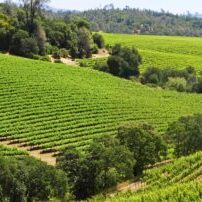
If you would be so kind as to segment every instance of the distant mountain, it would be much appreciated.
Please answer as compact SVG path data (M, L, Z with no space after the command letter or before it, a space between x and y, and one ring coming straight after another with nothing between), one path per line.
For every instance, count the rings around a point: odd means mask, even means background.
M158 12L150 10L146 10L134 9L127 7L124 9L119 9L111 7L106 7L102 9L97 9L80 12L69 12L62 11L64 12L59 12L59 15L69 19L69 18L80 17L87 19L90 22L92 31L100 31L116 33L130 33L141 34L164 35L169 35L192 36L202 36L202 14L186 15L175 15L164 11Z
M192 16L198 18L202 19L202 14L200 13L194 13L196 14L192 14Z

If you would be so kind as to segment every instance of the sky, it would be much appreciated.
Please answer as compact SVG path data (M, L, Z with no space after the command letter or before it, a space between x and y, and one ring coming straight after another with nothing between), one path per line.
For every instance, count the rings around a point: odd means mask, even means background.
M131 7L138 8L145 8L153 10L158 10L163 9L167 11L169 11L173 13L184 13L188 11L192 12L193 13L197 12L202 13L202 0L52 0L50 4L51 7L64 9L77 10L84 10L92 8L99 8L104 6L104 5L112 3L117 7L123 8L127 5Z
M49 6L54 7L52 8L71 10L85 10L93 8L101 8L108 4L113 3L115 7L123 8L127 5L133 8L141 8L141 9L145 8L158 11L163 8L165 11L169 11L173 13L185 13L188 11L195 13L195 12L202 13L202 0L51 0L51 3L49 3ZM4 0L0 0L1 3ZM13 0L16 1L18 0Z

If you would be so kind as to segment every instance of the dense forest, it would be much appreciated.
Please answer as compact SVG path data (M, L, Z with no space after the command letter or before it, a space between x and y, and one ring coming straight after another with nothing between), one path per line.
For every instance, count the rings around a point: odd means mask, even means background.
M77 17L81 17L87 19L91 24L91 29L94 31L100 31L114 33L129 33L142 34L165 35L169 35L192 36L202 36L202 19L197 18L190 14L184 15L175 15L164 11L158 12L150 10L143 10L126 7L125 9L118 9L111 5L107 5L102 9L98 9L81 12L59 12L58 14L67 18L67 19Z
M11 1L6 1L0 4L0 51L4 52L8 52L11 54L36 59L49 60L48 54L52 56L59 61L60 57L83 58L87 58L91 57L92 53L95 53L100 45L99 40L99 36L94 40L94 36L90 30L90 26L88 22L80 18L69 19L65 19L53 14L50 15L46 8L48 0L35 0L31 1L19 1L17 5Z

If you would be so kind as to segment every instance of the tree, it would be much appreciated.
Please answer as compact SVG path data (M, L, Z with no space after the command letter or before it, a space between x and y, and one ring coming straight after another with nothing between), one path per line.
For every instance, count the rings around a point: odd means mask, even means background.
M10 49L10 53L12 54L19 55L23 55L22 51L21 53L22 40L23 40L29 37L29 36L28 32L27 32L23 30L20 30L14 34L12 38Z
M175 154L178 157L191 154L202 149L202 115L200 114L195 114L197 115L183 117L179 118L179 120L170 124L166 133L166 135L168 142L174 144L174 148Z
M87 28L83 27L79 29L78 34L78 57L81 58L85 58L83 57L90 58L92 55L93 41L92 36L90 32Z
M14 34L12 40L10 48L10 53L13 54L26 57L32 58L34 54L38 54L39 51L36 39L29 36L28 32L21 30L18 31L18 32Z
M41 11L44 6L48 1L49 3L49 0L21 0L24 9L26 14L26 21L27 27L29 34L33 34L35 29L35 25L34 22L37 17L37 15L41 14Z
M80 153L74 149L68 149L62 152L62 156L58 158L57 164L59 168L64 170L67 174L67 175L72 186L72 190L74 194L78 200L86 198L101 192L112 186L116 185L119 181L130 179L133 175L133 166L135 162L132 154L124 145L120 145L118 140L113 138L108 137L94 140L87 150L85 155Z
M98 48L104 48L105 47L105 43L104 38L101 34L95 33L93 36L94 43L97 44Z
M46 34L44 28L40 25L38 25L36 31L35 36L36 34L37 43L39 50L39 54L41 55L45 55L45 44L47 39L46 38Z
M50 197L55 197L62 200L64 199L66 194L68 191L68 187L66 174L62 171L54 168L42 162L29 157L25 157L17 159L11 157L5 158L0 156L0 198L7 199L2 201L17 201L21 202L26 201L48 201Z
M111 55L108 59L107 63L109 71L109 73L113 74L113 75L122 77L127 78L128 78L131 76L138 76L139 74L139 68L138 68L142 61L142 59L139 53L135 48L131 48L123 47L119 44L116 44L116 45L112 47Z
M12 19L5 15L0 13L0 51L8 51L9 49L10 44L11 40L11 36L14 29L14 27L12 25Z
M130 123L124 125L119 127L117 137L122 145L126 145L133 154L135 161L136 159L136 163L134 166L134 175L140 175L142 172L145 166L150 164L152 165L157 162L161 159L161 155L164 154L165 156L166 148L165 144L164 142L160 135L155 131L151 125L147 124L142 124L138 125Z

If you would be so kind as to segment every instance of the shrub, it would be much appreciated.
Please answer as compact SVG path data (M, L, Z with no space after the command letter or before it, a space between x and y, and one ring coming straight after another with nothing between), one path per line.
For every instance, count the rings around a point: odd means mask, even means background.
M92 53L95 54L99 53L98 52L98 46L95 44L92 49Z
M165 87L169 89L178 91L179 92L185 92L187 89L187 80L186 82L185 78L181 78L178 77L174 78L169 78L167 84L166 82Z
M69 54L68 50L67 50L63 48L64 49L60 49L60 55L62 58L66 58L70 55Z
M41 55L40 60L45 61L51 62L51 60L49 56L47 54L46 56L42 56Z
M93 40L95 44L96 44L99 49L100 47L100 49L105 47L105 43L104 38L101 34L95 33L93 36Z
M97 70L105 72L109 72L109 68L107 64L105 63L101 63L97 62L94 67L95 70Z
M60 59L61 57L60 50L56 50L58 51L54 51L52 55L53 58L56 59Z
M53 52L58 50L58 48L54 46L50 45L52 44L46 43L45 46L45 52L47 55L51 55Z
M167 141L173 144L174 144L175 155L178 157L191 154L202 149L202 116L201 114L197 114L193 116L188 116L179 118L178 121L174 122L170 124L166 133Z
M112 75L128 78L132 76L138 76L139 74L139 65L140 65L142 61L141 57L139 53L135 48L131 48L123 47L119 44L116 44L113 48L112 46L112 51L111 55L108 59L107 63L109 71L109 73L114 74Z

